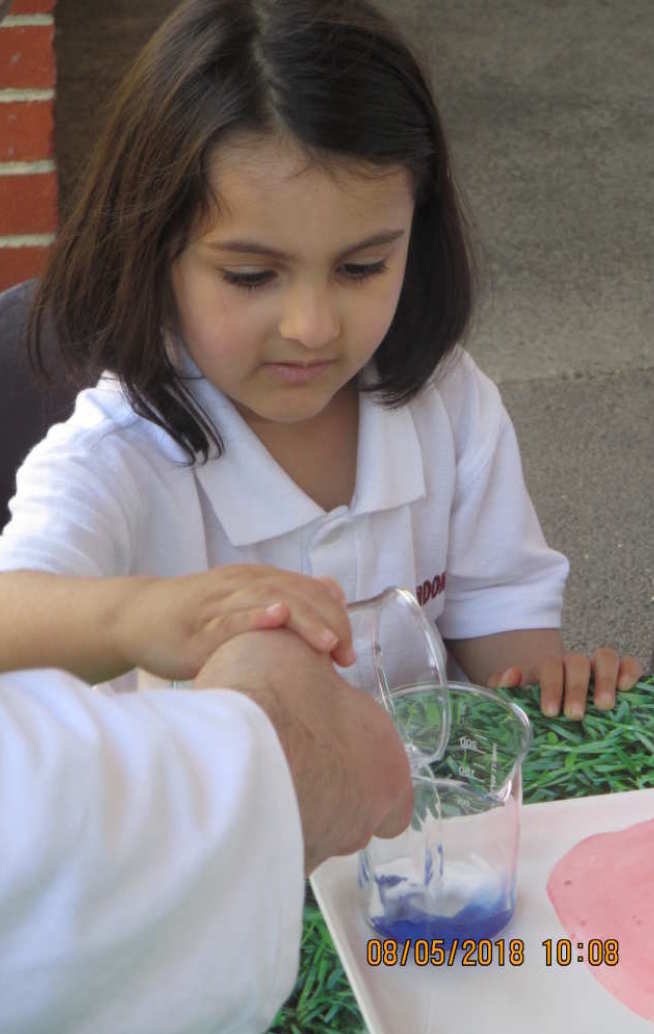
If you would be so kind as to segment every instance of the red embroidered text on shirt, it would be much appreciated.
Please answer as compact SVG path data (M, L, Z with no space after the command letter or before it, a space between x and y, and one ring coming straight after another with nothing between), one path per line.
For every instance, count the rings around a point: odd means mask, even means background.
M434 598L445 590L446 586L446 572L444 571L439 575L435 575L431 581L427 580L417 587L416 596L421 606L424 606L430 599Z

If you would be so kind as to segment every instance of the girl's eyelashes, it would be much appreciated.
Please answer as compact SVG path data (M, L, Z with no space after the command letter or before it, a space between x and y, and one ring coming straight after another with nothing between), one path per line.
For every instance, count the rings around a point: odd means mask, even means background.
M222 278L228 283L245 290L254 290L266 286L275 274L271 272L264 272L256 274L236 274L225 270L221 272ZM373 276L383 274L387 269L386 259L373 264L363 265L347 264L343 266L344 271L348 269L347 278L354 282L361 282Z

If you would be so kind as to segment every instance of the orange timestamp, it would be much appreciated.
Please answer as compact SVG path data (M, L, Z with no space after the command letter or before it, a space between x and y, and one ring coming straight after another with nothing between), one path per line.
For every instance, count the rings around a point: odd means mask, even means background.
M463 966L489 966L493 964L501 966L508 965L518 967L524 965L524 941L516 938L510 940L500 939L493 941L489 939L454 939L446 945L443 939L408 939L403 942L399 942L391 938L372 938L367 941L367 963L371 966L406 966L410 960L420 967L431 966L454 966L457 960Z

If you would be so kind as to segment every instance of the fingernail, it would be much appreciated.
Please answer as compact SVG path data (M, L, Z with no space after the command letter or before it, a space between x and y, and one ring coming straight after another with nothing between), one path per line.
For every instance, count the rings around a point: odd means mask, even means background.
M328 630L326 630L321 633L320 638L325 647L331 649L335 646L338 641L338 637L332 632Z
M618 688L621 690L626 690L631 687L633 681L633 677L626 674L621 676L618 683Z
M543 704L542 708L544 716L553 717L558 714L558 707L555 703L551 702L547 702Z
M612 700L610 694L602 693L597 696L595 703L597 708L602 709L609 709L612 705Z
M584 709L578 704L568 706L565 710L566 717L572 720L577 720L581 719L584 713Z
M500 681L500 685L506 686L511 679L511 676L513 669L508 669L510 670L505 671L501 677Z

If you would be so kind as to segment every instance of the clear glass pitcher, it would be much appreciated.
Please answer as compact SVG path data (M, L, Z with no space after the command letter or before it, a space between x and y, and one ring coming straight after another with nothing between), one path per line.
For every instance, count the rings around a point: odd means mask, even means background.
M491 690L465 683L449 682L450 726L448 747L442 758L413 771L414 809L410 827L398 837L388 840L374 837L359 855L358 880L365 919L378 935L403 941L409 938L441 939L445 948L455 940L491 938L507 925L515 909L520 807L522 798L521 767L533 734L524 710ZM404 705L398 700L395 707L401 721L410 726L413 719L403 713L403 705L409 712L414 705L409 694ZM419 711L419 721L425 717L424 709Z
M347 607L356 659L354 665L344 668L334 664L337 673L352 685L372 695L391 715L406 749L413 771L420 771L425 764L442 758L449 738L450 712L446 667L446 650L437 628L426 619L415 596L407 590L394 587L389 587L375 597L351 604ZM407 708L409 698L413 703Z

